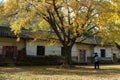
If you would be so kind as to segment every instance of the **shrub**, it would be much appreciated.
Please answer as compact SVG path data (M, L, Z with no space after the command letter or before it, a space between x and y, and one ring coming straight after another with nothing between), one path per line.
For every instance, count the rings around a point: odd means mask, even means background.
M48 55L50 56L26 56L27 60L23 61L22 59L20 62L20 60L16 62L16 65L59 65L63 63L64 59L62 56L52 55Z

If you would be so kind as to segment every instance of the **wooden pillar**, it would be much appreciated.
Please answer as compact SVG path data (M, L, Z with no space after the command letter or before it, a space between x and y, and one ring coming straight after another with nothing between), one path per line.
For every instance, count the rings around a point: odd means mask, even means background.
M4 45L2 48L2 57L5 58L6 52L6 47Z
M78 63L80 63L80 50L78 50Z
M18 53L17 50L17 46L14 46L14 57L17 57Z

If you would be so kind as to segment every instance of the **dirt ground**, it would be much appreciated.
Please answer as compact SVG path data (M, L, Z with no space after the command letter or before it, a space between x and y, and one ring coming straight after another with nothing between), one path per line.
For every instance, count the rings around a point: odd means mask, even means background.
M60 66L30 66L14 67L16 66L12 67L0 67L0 80L120 80L120 65L101 65L99 70L95 70L94 67L95 66L90 65L92 66L86 65L88 66L75 66L74 68L70 69L63 69L58 67Z

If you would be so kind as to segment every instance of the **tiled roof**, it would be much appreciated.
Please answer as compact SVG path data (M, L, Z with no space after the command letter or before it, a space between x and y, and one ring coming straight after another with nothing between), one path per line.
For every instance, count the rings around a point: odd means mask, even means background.
M0 27L0 37L5 37L12 38L16 38L17 36L13 33L9 27L1 26ZM25 31L23 30L24 33L21 33L19 36L19 37L24 38L32 38L30 37L25 34L30 33L29 31Z
M120 49L120 45L117 43L115 43L117 48Z
M15 38L16 37L12 31L11 31L9 27L0 26L0 37L8 37Z
M91 36L92 37L89 37L85 38L85 41L84 38L79 38L76 40L76 43L78 43L91 44L96 45L101 44L102 38L98 37L100 38L95 39L95 38ZM15 35L14 34L9 27L1 26L0 27L0 37L6 37L11 38L15 38L18 36ZM34 34L36 34L36 33L32 32L29 30L27 30L23 29L21 35L20 33L19 37L26 39L33 39L34 38ZM105 43L104 45L108 45L108 46L112 44ZM41 34L45 34L43 33L41 31L37 33L38 34L38 33ZM54 35L56 34L52 34L50 35ZM56 39L58 39L57 36ZM46 33L46 32L45 31L45 33ZM48 34L48 33L47 32L47 34Z
M98 37L100 38L95 38L92 36L88 36L90 37L82 37L77 39L76 42L80 43L78 42L89 44L100 44L102 39L103 38Z

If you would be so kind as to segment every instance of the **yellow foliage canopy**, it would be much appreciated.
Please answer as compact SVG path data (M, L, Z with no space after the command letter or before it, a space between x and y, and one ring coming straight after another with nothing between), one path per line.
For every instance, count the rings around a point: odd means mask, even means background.
M80 37L86 35L84 34L96 35L95 29L96 30L97 30L103 35L111 36L116 35L116 37L117 38L120 33L118 33L116 34L116 30L118 32L120 31L119 24L120 26L120 10L119 6L120 4L120 0L77 0L7 0L5 3L1 4L0 5L0 12L2 9L2 11L0 15L2 18L3 16L9 18L11 27L15 34L17 34L21 33L21 28L23 27L27 29L32 28L33 30L33 32L35 32L39 30L48 31L53 30L56 34L60 41L63 42L63 41L68 42L67 45L71 44L71 45L75 42L76 38Z

